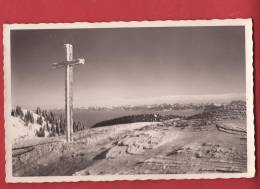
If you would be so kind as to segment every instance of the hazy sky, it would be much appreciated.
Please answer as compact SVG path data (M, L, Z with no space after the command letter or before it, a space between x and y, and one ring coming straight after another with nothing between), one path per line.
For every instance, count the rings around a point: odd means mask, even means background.
M47 30L15 30L11 32L12 104L33 108L37 106L48 108L64 107L64 89L65 75L63 69L51 69L51 63L61 61L65 59L64 43L70 43L74 45L74 58L87 58L86 64L75 67L74 72L74 106L113 105L125 104L129 102L142 103L142 99L154 99L171 96L192 95L245 94L245 60L244 37L244 27L235 26L229 27L178 27L156 28L129 28L99 29Z

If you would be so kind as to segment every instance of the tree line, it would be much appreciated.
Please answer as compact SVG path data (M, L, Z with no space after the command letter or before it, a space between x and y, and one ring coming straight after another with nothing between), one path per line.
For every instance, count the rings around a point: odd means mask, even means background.
M36 131L36 136L41 137L51 137L58 136L66 134L66 124L65 117L64 117L60 114L61 115L57 115L51 111L43 110L38 107L34 112L38 115L35 121L34 119L33 112L32 112L28 110L24 113L24 112L20 106L16 106L11 112L11 115L15 117L19 117L21 119L25 122L25 126L28 126L30 123L33 124L36 122L37 124L41 125L40 129ZM73 124L73 132L81 131L82 130L86 129L86 126L79 121L74 121Z

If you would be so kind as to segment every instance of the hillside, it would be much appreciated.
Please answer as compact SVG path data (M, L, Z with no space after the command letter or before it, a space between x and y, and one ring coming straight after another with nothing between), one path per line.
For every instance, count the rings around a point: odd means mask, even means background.
M11 121L12 139L13 143L16 143L21 141L30 139L37 138L37 136L36 134L42 127L43 126L47 124L45 120L41 120L43 121L41 125L37 123L37 121L36 120L41 116L31 111L29 111L32 114L34 122L33 123L29 122L30 123L26 124L25 120L18 116L17 117L13 116L11 116ZM29 110L24 109L22 109L24 116L28 111ZM47 132L49 131L44 131L46 132L45 135L47 137L49 133Z
M246 118L244 114L245 104L238 102L228 105L207 107L203 113L199 113L197 116L179 117L171 117L166 120L155 120L152 122L141 122L118 124L83 130L74 134L74 142L65 144L63 136L49 138L31 139L16 144L13 149L13 172L15 176L78 175L131 174L170 174L193 173L238 173L245 172L247 168L247 135Z
M13 134L12 139L12 143L23 141L34 138L38 138L55 137L65 135L66 131L65 117L54 113L52 111L42 110L38 108L34 111L22 109L20 106L17 106L11 110L11 130ZM73 132L78 132L78 131L86 129L84 125L79 121L74 121L72 125L73 129Z

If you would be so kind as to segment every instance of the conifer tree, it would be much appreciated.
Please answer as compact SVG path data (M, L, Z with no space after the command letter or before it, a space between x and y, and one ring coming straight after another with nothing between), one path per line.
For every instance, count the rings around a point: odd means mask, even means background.
M24 114L20 106L16 106L16 111L15 109L17 116L19 116L22 120L24 116Z
M42 112L40 108L38 107L37 106L36 113L36 114L41 115Z
M41 117L40 115L37 119L37 123L40 125L44 124L43 123L42 115Z
M36 136L41 137L45 137L45 128L44 127L40 127L40 129L36 131Z
M50 128L48 122L46 124L46 129L49 133L50 132Z
M60 131L59 126L57 123L55 127L56 133L59 137L60 134Z
M32 114L28 109L24 117L24 118L25 123L28 127L29 123L34 123L34 118Z
M16 117L17 117L16 111L13 109L12 108L11 115L11 116Z

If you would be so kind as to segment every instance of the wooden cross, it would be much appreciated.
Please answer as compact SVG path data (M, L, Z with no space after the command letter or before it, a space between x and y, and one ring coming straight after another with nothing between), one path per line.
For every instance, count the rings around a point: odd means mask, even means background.
M66 51L66 60L61 62L55 63L52 64L52 67L55 68L65 68L65 106L66 126L66 130L67 128L66 136L67 142L69 142L73 141L73 136L72 138L73 130L73 93L72 89L73 81L73 66L86 63L85 62L85 59L78 58L77 60L73 59L73 46L70 44L64 44Z

